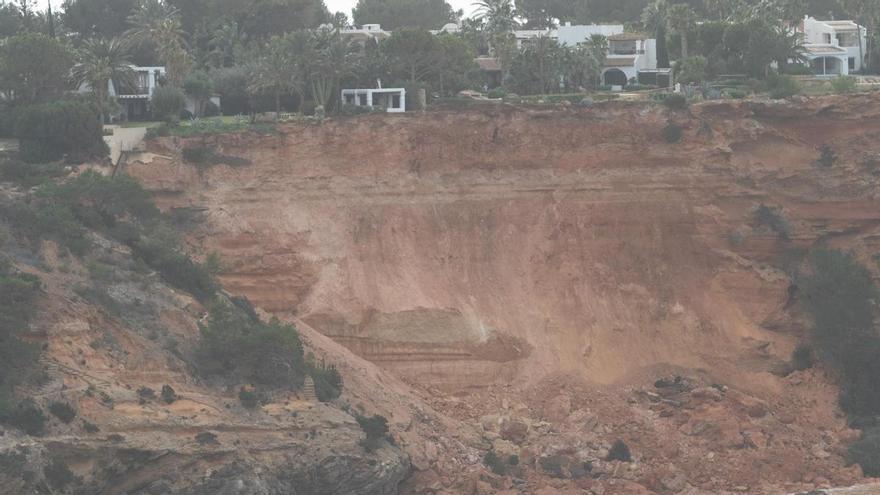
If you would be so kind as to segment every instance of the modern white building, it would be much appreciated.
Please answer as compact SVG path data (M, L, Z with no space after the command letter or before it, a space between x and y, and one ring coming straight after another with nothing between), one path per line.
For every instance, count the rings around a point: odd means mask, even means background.
M803 45L805 49L805 55L814 74L818 76L836 76L850 74L861 70L864 63L864 53L866 49L866 29L850 20L828 21L822 21L806 15L799 29L803 39Z
M353 27L340 30L341 34L349 37L354 41L363 45L366 41L373 40L377 42L381 41L391 36L391 32L383 30L380 24L365 24L360 27ZM326 25L331 28L333 26Z
M160 84L161 79L165 77L166 72L165 67L158 66L154 67L147 67L131 66L135 74L133 84L129 86L118 85L112 79L108 83L108 95L119 102L122 111L119 117L123 120L131 120L146 119L149 115L149 105L153 92ZM86 83L77 88L79 93L86 93L91 91L91 87Z
M669 69L657 69L656 40L642 33L626 32L623 24L603 24L575 25L568 22L554 29L534 30L519 30L514 32L518 47L526 46L537 38L546 37L556 40L560 45L575 46L589 41L592 36L599 35L606 37L609 45L605 64L602 74L602 84L623 87L633 80L639 81L639 74L650 73L652 81L656 81L659 75L666 75L667 79L670 73Z
M618 86L626 86L629 81L634 80L638 81L641 72L657 72L656 40L643 33L627 32L622 32L607 37L609 47L602 75L603 83L607 85Z
M376 107L383 108L389 113L402 113L406 111L406 92L405 88L377 88L375 89L343 89L341 92L341 102L344 104L372 108Z

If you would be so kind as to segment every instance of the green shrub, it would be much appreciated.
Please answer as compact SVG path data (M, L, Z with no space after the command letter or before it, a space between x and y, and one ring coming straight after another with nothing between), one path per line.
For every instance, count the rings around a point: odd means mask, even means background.
M707 71L708 63L705 57L697 55L698 56L691 56L675 63L676 81L682 83L699 83L705 80L707 76Z
M540 458L539 463L542 469L546 472L556 477L562 477L564 473L563 471L563 467L565 459L560 455L551 455Z
M494 473L502 476L506 474L508 465L501 460L494 450L489 450L484 456L483 461L486 466Z
M772 75L766 80L767 87L771 98L778 99L788 98L797 95L801 93L801 85L796 79L788 75Z
M729 98L736 99L742 99L747 97L748 93L745 91L738 89L729 89L725 92Z
M338 398L341 394L343 383L342 377L334 365L327 367L321 365L311 368L310 373L314 382L316 395L319 401L323 402L327 402Z
M260 401L259 396L256 392L242 387L239 392L239 398L240 402L245 408L252 409L258 406Z
M29 163L10 157L0 161L0 177L3 180L13 182L25 187L32 187L43 183L50 179L62 176L66 174L63 164L56 163L43 164Z
M847 461L850 463L856 463L860 465L865 476L872 477L876 477L880 476L880 428L871 428L862 432L860 439L850 445L847 454Z
M163 122L157 126L148 128L145 135L145 140L150 140L155 139L159 137L166 137L171 135L172 131L171 125L166 122Z
M833 91L837 94L846 94L855 92L857 89L857 79L851 76L841 75L831 80L831 84Z
M813 350L811 346L807 344L799 344L792 353L792 368L797 371L802 371L813 367L814 364L813 359Z
M194 261L175 245L168 244L164 239L141 236L130 243L133 253L161 275L162 279L170 285L188 292L201 301L208 301L215 294L217 287L216 282L208 270L200 264Z
M150 102L152 115L154 119L173 124L179 121L181 111L184 109L186 100L185 94L179 89L169 86L157 87L154 91Z
M489 90L487 94L487 97L491 99L500 99L504 98L507 94L507 92L502 88L496 88Z
M62 491L70 484L74 482L76 478L67 465L58 459L53 459L44 469L44 476L51 487L58 491Z
M614 442L605 460L612 461L632 462L632 458L630 450L627 444L623 440L619 439Z
M831 146L826 143L821 145L819 149L820 155L816 162L816 164L822 167L827 168L831 168L835 164L837 160L837 156L835 152Z
M14 425L19 424L24 429L32 430L27 424L27 414L22 417L19 410L24 404L14 405L14 391L15 387L28 381L36 369L35 365L40 352L37 346L21 339L21 334L27 330L30 322L37 310L37 300L41 291L41 283L37 277L15 270L9 262L0 257L0 422L6 422Z
M781 239L788 240L792 230L790 225L780 209L768 206L762 203L754 209L753 218L753 226L756 228L767 227Z
M66 424L71 423L76 416L76 412L68 403L55 401L49 404L48 408L50 413Z
M813 76L813 70L809 66L802 64L790 64L786 67L785 74L792 75Z
M667 108L671 110L684 110L688 105L687 98L683 94L679 93L673 93L663 98L663 105Z
M170 386L166 384L162 388L160 394L162 399L166 404L170 404L176 401L178 397L174 389Z
M182 156L185 161L190 163L203 164L207 163L212 158L214 154L213 150L209 147L205 146L196 146L194 147L187 147L182 150Z
M0 422L8 424L20 430L29 435L36 436L42 434L46 419L42 410L32 400L25 400L12 407L9 407L5 414L0 418Z
M683 129L680 125L670 122L663 129L663 137L666 142L671 144L680 142L683 136Z
M812 343L818 355L836 371L841 390L840 405L852 420L860 421L864 418L873 418L880 415L880 362L877 358L880 353L880 340L874 326L874 302L877 297L877 290L870 272L858 262L852 254L834 250L819 249L811 253L808 258L808 269L799 274L796 280L800 295L800 302L812 321Z
M218 443L216 434L209 432L199 432L195 437L196 441L200 444L205 445L210 445Z
M383 416L379 415L374 415L371 417L364 416L356 413L354 418L366 435L363 445L368 452L375 450L379 445L380 441L387 437L389 430L387 423L387 419Z
M78 163L89 159L106 157L109 151L103 139L103 132L98 111L93 106L83 102L62 100L49 103L23 108L16 124L15 133L19 140L20 154L23 160L29 163L38 163L59 160L63 158L72 163Z
M305 367L302 344L297 331L292 325L284 324L276 320L266 323L253 319L234 306L223 302L215 302L210 309L210 315L206 324L200 326L201 336L196 353L200 371L205 374L237 379L258 385L271 386L301 386L305 372Z

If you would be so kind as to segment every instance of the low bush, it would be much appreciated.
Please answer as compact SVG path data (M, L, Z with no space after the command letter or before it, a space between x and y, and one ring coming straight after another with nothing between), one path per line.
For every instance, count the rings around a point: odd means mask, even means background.
M30 400L26 400L6 409L8 410L0 417L0 421L18 429L29 435L36 436L42 434L46 422L46 418L42 410L37 404Z
M753 227L758 228L766 227L777 235L781 239L788 240L792 230L790 225L780 209L768 206L762 203L753 211Z
M256 408L259 404L260 400L259 396L256 391L248 389L242 387L239 392L239 400L243 407L250 409Z
M166 404L170 404L176 401L178 397L175 391L171 386L167 385L163 385L162 389L160 394L162 399Z
M683 129L680 125L670 122L663 129L663 134L664 140L668 143L672 144L680 142L683 136Z
M846 94L855 92L857 89L857 79L851 76L841 75L831 80L831 84L833 91L837 94Z
M103 139L103 131L98 111L92 105L79 101L60 100L54 102L23 108L16 124L15 134L19 141L20 156L28 163L40 163L59 160L63 158L72 163L77 163L93 158L102 158L107 156L109 150Z
M27 403L15 405L14 392L17 386L31 379L36 370L36 362L40 352L37 346L21 339L21 335L27 330L30 322L37 310L37 302L41 289L40 280L35 276L18 271L5 259L0 258L0 422L5 422L29 431L42 430L42 425L35 429L29 425L28 412L22 413L21 408L29 409Z
M673 93L666 96L663 100L663 105L672 110L678 111L686 109L688 107L688 103L687 98L683 95L679 93Z
M212 445L218 443L216 434L209 432L199 432L195 437L196 441L200 444L205 445Z
M484 456L483 461L486 466L494 473L502 476L507 473L507 464L501 460L501 458L496 454L494 450L489 450Z
M487 94L487 97L493 99L500 99L504 98L507 94L507 93L504 89L500 88L495 88L490 90L489 90Z
M874 307L878 294L871 273L859 263L853 254L834 250L819 249L811 253L808 258L808 266L796 279L802 306L812 320L812 342L818 356L827 362L836 372L841 391L840 406L848 415L852 424L874 425L880 412L880 362L876 358L880 353L880 339L874 326Z
M152 400L156 398L155 392L152 388L146 387L140 387L137 392L139 398L145 400Z
M801 64L789 64L785 70L785 74L791 75L814 76L813 70L809 66Z
M832 147L826 143L827 144L822 144L819 148L820 155L816 162L817 165L824 168L830 168L836 163L837 159L836 153Z
M187 162L197 164L204 164L210 161L214 157L214 152L212 148L205 146L195 146L182 149L182 158Z
M748 96L748 92L738 89L729 89L725 91L728 98L735 99L742 99Z
M374 415L370 417L365 416L355 413L355 419L366 435L362 445L369 453L379 447L380 441L387 437L389 430L387 423L387 419L383 416L379 415Z
M875 427L863 431L860 438L849 446L847 454L847 461L850 463L856 463L860 465L865 476L872 477L876 477L880 476L880 428Z
M564 461L565 461L563 457L559 455L550 455L545 457L540 458L539 463L542 469L546 472L556 477L562 477L564 474L563 469Z
M75 481L75 476L66 464L58 459L53 459L44 469L44 475L49 485L56 490L63 491L67 486Z
M767 78L766 83L769 94L771 98L778 99L790 98L791 97L800 94L802 90L800 83L794 78L788 75L773 75Z
M65 166L59 163L50 163L46 164L28 163L12 157L9 157L0 161L0 178L5 181L13 182L24 187L32 187L43 183L48 180L66 175Z
M76 411L68 403L55 401L49 404L48 408L50 413L64 423L67 424L71 423L76 416Z
M134 254L161 275L164 281L173 286L188 292L201 301L205 302L211 299L217 288L216 282L210 272L202 265L194 261L187 255L179 250L178 246L170 244L159 238L140 237L129 244Z
M153 127L148 128L145 135L145 140L150 140L155 139L159 137L166 137L171 135L172 131L171 125L166 122L162 122L160 125Z
M198 368L204 375L219 376L262 386L278 387L286 386L301 387L305 373L303 349L298 333L293 326L273 320L268 323L253 319L233 305L223 302L215 302L211 307L207 323L200 325L201 337L196 352Z
M342 377L335 366L326 367L323 365L312 367L309 373L314 380L316 396L320 402L327 402L338 398L341 394L343 383Z
M813 354L813 350L811 346L807 344L799 344L792 353L792 368L797 371L802 371L813 367L814 363Z
M178 122L180 113L184 108L186 101L186 96L181 90L170 86L160 86L154 90L150 103L153 118L172 124Z
M609 461L614 461L631 462L632 458L630 450L627 444L622 440L618 438L613 444L606 458Z

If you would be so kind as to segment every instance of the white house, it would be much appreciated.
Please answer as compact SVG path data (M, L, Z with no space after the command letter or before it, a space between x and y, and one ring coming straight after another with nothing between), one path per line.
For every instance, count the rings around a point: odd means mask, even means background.
M850 20L830 21L821 21L806 15L799 29L803 39L803 45L805 49L805 55L815 75L820 76L831 76L846 75L861 70L864 62L863 54L866 49L866 29Z
M353 27L340 30L341 34L349 37L354 41L362 45L369 40L381 41L391 36L391 32L383 30L380 24L365 24L360 27Z
M110 97L116 97L122 109L120 117L124 120L133 120L146 119L149 115L149 105L153 92L159 85L160 80L166 75L165 67L144 67L132 66L135 73L134 83L133 87L122 87L116 88L114 82L110 81L109 93Z
M626 32L623 24L603 24L575 25L568 22L554 29L534 30L521 30L513 31L519 48L541 37L548 37L555 40L561 45L574 46L587 42L594 35L605 36L609 44L605 65L602 72L602 80L605 85L625 87L631 80L639 80L641 75L650 74L651 82L655 83L660 75L666 75L667 79L670 73L669 69L657 69L656 41L645 34Z
M385 109L389 113L402 113L406 111L406 92L405 88L380 88L371 89L343 89L341 92L341 102L344 104L365 107L380 107Z

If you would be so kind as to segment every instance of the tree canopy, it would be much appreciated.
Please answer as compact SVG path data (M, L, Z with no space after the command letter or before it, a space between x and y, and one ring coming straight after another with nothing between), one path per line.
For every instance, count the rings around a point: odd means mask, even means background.
M385 30L392 30L404 28L438 29L449 22L453 22L460 16L460 12L454 11L449 3L444 0L359 0L353 11L353 20L356 25L371 24L380 24Z

